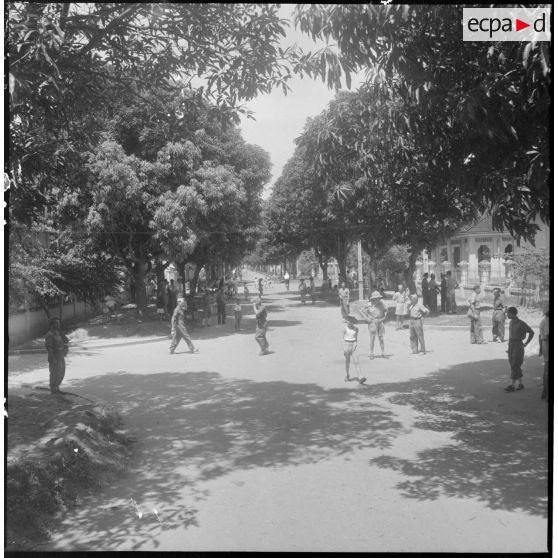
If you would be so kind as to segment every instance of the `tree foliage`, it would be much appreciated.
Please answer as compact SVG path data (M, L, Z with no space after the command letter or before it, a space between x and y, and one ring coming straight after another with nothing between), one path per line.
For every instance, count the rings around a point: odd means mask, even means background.
M412 136L416 141L407 147L407 160L413 160L416 144L420 144L434 175L453 175L452 180L466 196L476 195L480 210L490 210L495 228L502 230L506 228L517 238L532 238L537 228L533 221L538 213L546 223L549 218L549 154L550 58L548 43L530 43L512 42L489 44L456 40L462 33L460 6L360 5L335 5L298 5L296 18L300 29L315 38L336 41L346 62L354 67L368 69L365 91L380 104L392 104L393 118L385 119L381 113L369 114L363 104L362 122L355 127L355 149L363 161L372 161L375 153L367 139L377 118L382 119L384 132L395 138ZM341 142L334 142L334 149L341 147Z

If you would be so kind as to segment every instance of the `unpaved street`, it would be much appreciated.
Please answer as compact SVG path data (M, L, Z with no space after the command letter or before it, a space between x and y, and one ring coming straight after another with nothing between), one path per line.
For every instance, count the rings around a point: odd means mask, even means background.
M92 340L69 355L67 377L63 388L119 407L129 434L138 438L128 472L110 486L83 500L82 505L66 517L48 550L304 551L541 552L547 551L547 404L540 400L542 366L538 357L527 358L524 368L525 391L510 394L503 391L510 376L504 344L470 345L462 319L454 327L426 325L427 355L410 355L408 330L396 331L393 322L386 324L386 359L368 360L367 326L360 324L359 356L368 385L344 382L340 309L324 302L302 307L294 291L287 293L278 285L263 297L269 309L271 354L260 358L253 333L253 315L244 319L242 333L234 334L232 321L192 334L200 353L191 355L182 343L174 356L168 353L169 339L152 336ZM47 383L46 355L9 356L9 385Z

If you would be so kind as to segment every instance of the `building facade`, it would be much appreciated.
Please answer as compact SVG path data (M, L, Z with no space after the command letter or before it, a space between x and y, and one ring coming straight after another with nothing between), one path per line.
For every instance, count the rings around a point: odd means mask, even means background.
M510 234L506 232L499 232L492 229L491 215L485 215L475 223L462 228L452 238L441 244L431 251L423 251L422 260L417 262L417 275L427 272L436 274L437 278L444 272L449 270L455 275L459 283L468 284L474 284L479 283L506 286L510 283L513 263L513 254L533 250L550 250L550 229L538 218L536 222L540 228L535 237L535 245L522 242L518 247Z

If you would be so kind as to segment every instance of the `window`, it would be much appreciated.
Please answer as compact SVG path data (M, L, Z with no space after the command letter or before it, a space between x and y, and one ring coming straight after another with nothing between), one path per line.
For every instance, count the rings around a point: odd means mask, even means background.
M482 244L478 249L478 261L479 263L483 261L490 261L491 257L491 253L490 248L486 245Z

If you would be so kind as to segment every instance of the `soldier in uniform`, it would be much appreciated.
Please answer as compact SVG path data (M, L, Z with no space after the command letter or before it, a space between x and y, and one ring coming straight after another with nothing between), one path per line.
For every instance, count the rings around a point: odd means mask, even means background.
M494 288L493 292L494 294L493 312L492 321L492 333L494 342L504 342L505 330L505 305L499 288Z
M180 299L173 313L171 320L171 327L172 339L170 349L170 354L174 354L176 348L181 339L185 340L189 348L191 353L197 353L198 349L194 347L189 333L186 327L185 321L186 303L185 299Z
M59 387L63 380L65 375L65 356L67 353L67 347L69 340L60 330L60 318L54 317L49 320L50 329L45 338L45 345L48 353L49 371L49 380L51 393L60 393Z
M370 338L370 359L374 359L374 347L376 335L378 338L381 350L381 357L385 358L384 339L384 334L385 330L384 323L387 313L386 309L381 299L382 298L380 292L374 291L370 297L370 301L363 310L363 314L368 323L368 326Z

